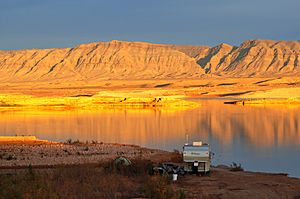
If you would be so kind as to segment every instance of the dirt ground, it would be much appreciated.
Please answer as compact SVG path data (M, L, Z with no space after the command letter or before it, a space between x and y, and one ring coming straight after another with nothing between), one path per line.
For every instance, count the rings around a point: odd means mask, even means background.
M6 142L0 140L0 168L20 168L27 167L30 165L34 167L43 167L61 165L67 165L90 164L108 161L120 156L124 156L130 158L135 158L150 159L155 162L158 162L163 160L170 161L176 157L176 154L170 156L168 152L154 149L148 149L133 145L101 143L84 143L70 140L66 143L62 143L42 141L12 141Z
M52 143L32 142L28 143L20 142L2 142L0 145L1 156L0 163L0 173L6 175L19 169L25 169L29 167L38 168L43 174L43 169L60 167L63 165L70 165L65 169L72 168L77 165L88 168L92 164L98 164L106 162L120 156L124 156L130 159L139 159L150 160L155 163L166 162L179 162L181 159L181 155L177 153L151 149L141 148L137 146L114 144L93 143L88 144L75 142L69 143ZM183 191L185 198L300 198L300 179L288 177L287 174L276 174L242 171L232 171L230 167L222 166L212 168L209 176L187 175L183 176L179 176L178 181L172 182L170 186L174 189L179 191ZM83 175L94 175L92 172ZM133 179L133 182L138 183L138 182ZM4 175L1 175L2 181Z
M190 97L199 97L203 98L218 97L251 97L256 98L261 97L265 98L284 97L300 97L300 81L299 77L295 77L253 78L241 78L208 77L200 79L184 79L148 80L106 80L94 82L93 81L85 82L63 82L59 81L55 82L38 82L0 83L1 94L17 93L22 94L38 96L66 96L89 95L93 95L99 92L108 91L133 93L137 91L146 91L145 96L161 95L165 96L172 95L184 95ZM271 91L276 88L275 92Z
M230 171L230 168L213 168L209 176L205 176L187 175L179 179L179 180L176 184L177 187L183 189L187 194L187 198L249 198L296 198L300 197L300 179L287 177L287 175L283 174L274 174L253 172L243 171L235 171L237 172Z

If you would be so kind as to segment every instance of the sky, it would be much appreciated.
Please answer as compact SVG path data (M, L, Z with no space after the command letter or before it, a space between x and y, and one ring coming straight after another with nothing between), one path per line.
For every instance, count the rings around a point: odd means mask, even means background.
M299 40L300 32L300 0L0 0L0 50L6 50L32 48L71 47L83 43L114 40L137 41L143 41L155 43L202 45L214 46L220 43L226 43L239 46L244 40L255 39L288 40Z

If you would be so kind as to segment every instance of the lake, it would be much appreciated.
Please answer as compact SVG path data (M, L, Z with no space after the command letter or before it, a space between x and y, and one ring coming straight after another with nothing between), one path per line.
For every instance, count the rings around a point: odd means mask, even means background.
M212 164L229 164L233 162L240 163L246 170L276 172L283 172L288 173L292 176L300 177L300 106L241 106L226 104L219 100L199 100L202 106L195 109L175 111L146 109L109 109L96 112L84 111L0 111L0 135L35 135L40 139L63 142L69 139L84 141L97 141L102 142L134 144L151 148L157 148L171 151L175 149L181 150L188 136L189 142L201 140L210 144L214 155Z

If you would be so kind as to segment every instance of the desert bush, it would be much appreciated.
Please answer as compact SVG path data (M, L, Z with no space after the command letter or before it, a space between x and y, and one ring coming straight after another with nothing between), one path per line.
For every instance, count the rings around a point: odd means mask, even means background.
M152 175L153 173L153 162L149 160L139 159L135 159L133 160L132 160L130 165L126 165L120 162L118 163L117 164L114 160L106 163L105 165L104 163L104 167L107 172L112 173L128 176L148 175Z
M83 151L88 151L89 149L89 147L87 146L83 148Z
M143 174L153 175L153 168L154 166L152 161L148 160L138 159L136 159L132 161L132 168L134 172L135 175L145 175Z
M170 184L170 179L166 176L152 176L149 181L148 180L144 186L144 191L146 195L147 198L164 199L181 199L185 198L185 195L183 191L182 190L176 191Z
M26 169L20 169L14 170L10 173L0 173L0 199L13 198L100 198L136 198L140 197L157 198L183 198L185 194L181 191L176 191L172 186L169 179L163 176L155 176L149 175L152 168L152 162L147 160L133 160L131 166L125 171L123 167L119 170L113 166L110 171L102 165L86 165L66 167L62 166L58 168L49 168L37 169L30 166ZM107 166L111 165L111 161L105 165Z
M239 164L238 164L234 162L232 162L232 164L230 166L230 171L244 171L244 170L239 162Z
M75 140L71 143L74 144L81 144L83 143L78 140L78 139L76 140Z
M7 160L9 161L12 160L16 160L17 158L10 154L7 155L3 158Z
M72 144L72 139L67 139L65 143L68 144Z
M94 144L98 144L98 141L92 140L91 143Z
M174 150L172 154L171 153L171 157L170 161L175 163L182 162L183 162L183 157L181 152L175 149Z
M1 174L0 177L0 198L54 198L58 198L58 195L54 192L52 192L51 184L47 183L47 177L40 178L40 176L36 177L36 173L35 172L30 165L27 170L17 171L16 170L12 173L8 174Z
M82 144L84 143L78 140L80 139L74 140L73 141L70 137L70 139L67 139L65 142L65 144Z

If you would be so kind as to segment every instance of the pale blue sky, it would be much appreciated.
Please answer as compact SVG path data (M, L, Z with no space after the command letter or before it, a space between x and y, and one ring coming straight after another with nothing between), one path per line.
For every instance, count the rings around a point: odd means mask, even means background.
M216 45L222 42L237 45L243 41L249 39L299 40L300 32L300 16L299 12L300 0L172 0L0 0L0 49L46 48L55 47L68 47L83 43L114 40L143 41L158 43L190 44L197 45Z

